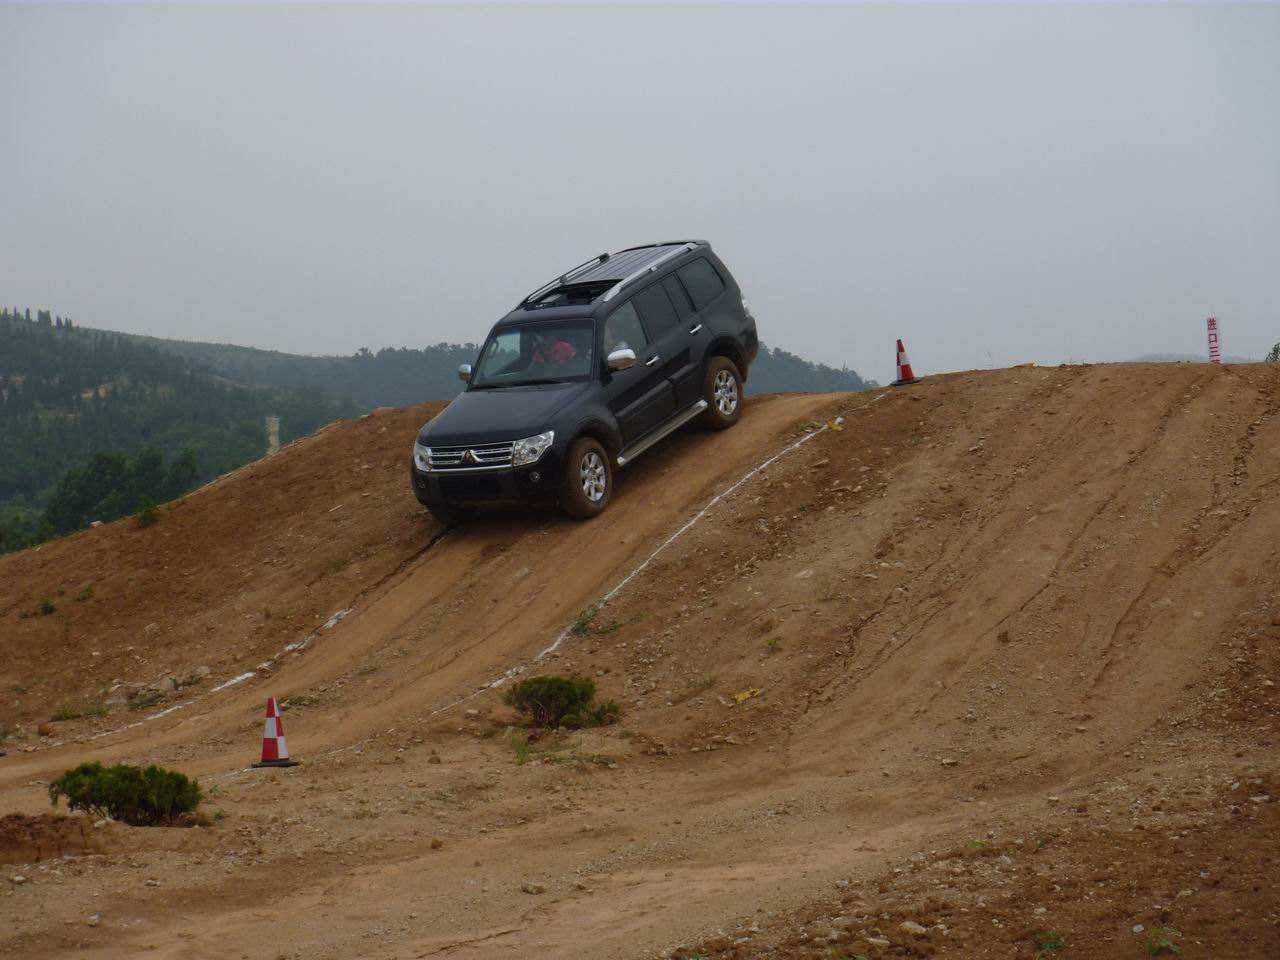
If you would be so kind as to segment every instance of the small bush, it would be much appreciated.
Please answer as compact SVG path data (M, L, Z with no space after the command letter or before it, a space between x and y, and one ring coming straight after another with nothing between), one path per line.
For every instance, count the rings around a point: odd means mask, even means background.
M536 726L557 727L567 717L578 714L588 708L596 690L594 682L587 678L548 675L533 677L516 683L505 695L505 702L529 717Z
M144 497L139 501L139 509L136 522L139 528L146 528L158 522L159 518L159 514L155 504L150 498Z
M514 685L504 696L505 702L530 718L535 726L552 728L562 726L572 728L606 725L616 722L621 717L621 707L613 700L592 704L596 690L595 683L588 678L547 675L530 678Z
M88 583L76 596L74 601L82 603L87 601L93 597L94 592L92 583Z
M1170 927L1152 929L1145 944L1147 953L1152 956L1171 955L1181 954L1181 948L1176 944L1175 938L1182 936L1177 930Z
M621 716L621 707L616 701L608 700L590 707L580 715L583 721L580 726L601 726L610 725L617 722Z
M165 694L161 690L154 688L148 688L140 691L128 700L128 707L133 710L140 710L147 709L160 703L165 699Z
M93 816L106 816L136 826L147 826L174 822L193 813L203 798L198 782L188 779L184 774L151 765L145 768L121 764L107 768L97 762L90 762L68 771L49 785L48 792L53 807L62 798L66 798L69 810L85 812Z
M40 600L37 606L37 613L42 616L52 615L56 610L56 606L51 598L45 597Z

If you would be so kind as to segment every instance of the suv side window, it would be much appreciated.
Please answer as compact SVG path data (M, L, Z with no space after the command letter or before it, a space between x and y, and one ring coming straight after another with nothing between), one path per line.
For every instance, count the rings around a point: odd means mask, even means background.
M674 274L663 279L662 284L666 290L679 317L682 320L690 316L694 311L688 296L681 283Z
M631 301L626 301L606 318L604 326L604 356L620 348L630 348L639 356L647 345L648 341L636 310Z
M657 340L678 323L678 318L667 294L660 283L655 283L632 297L632 301L638 310L646 328L652 339Z
M725 290L725 285L713 266L705 259L699 258L680 268L676 271L687 289L696 309L700 310L716 299Z

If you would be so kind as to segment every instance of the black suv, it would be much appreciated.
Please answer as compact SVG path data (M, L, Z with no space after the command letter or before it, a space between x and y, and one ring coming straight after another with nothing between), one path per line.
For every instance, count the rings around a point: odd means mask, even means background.
M484 502L525 501L554 498L573 516L585 518L601 513L611 499L614 471L693 418L716 430L732 426L740 416L742 384L758 351L756 325L731 274L703 240L651 244L599 255L533 291L492 328L475 364L458 369L467 388L421 430L413 449L411 473L414 494L438 518L448 523Z

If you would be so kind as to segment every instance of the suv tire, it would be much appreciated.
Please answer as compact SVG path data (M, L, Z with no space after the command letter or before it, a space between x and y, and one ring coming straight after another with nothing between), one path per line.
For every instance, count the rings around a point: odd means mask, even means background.
M742 399L741 377L737 367L728 357L715 356L708 361L704 377L702 397L709 404L699 421L708 428L719 430L727 429L737 422L741 415Z
M560 497L561 507L574 518L585 519L593 517L604 511L611 499L613 486L613 473L609 454L598 441L590 437L579 437L570 444L564 462L564 474Z

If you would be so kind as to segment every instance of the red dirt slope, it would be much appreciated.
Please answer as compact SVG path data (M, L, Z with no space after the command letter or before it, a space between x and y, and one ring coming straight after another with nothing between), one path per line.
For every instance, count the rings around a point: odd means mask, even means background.
M201 776L225 818L206 830L112 830L129 854L26 866L32 882L0 892L0 949L7 955L228 957L639 957L695 951L712 956L1141 956L1154 930L1191 957L1277 957L1277 732L1280 704L1280 371L1269 368L1146 365L1013 370L938 376L910 389L852 396L767 398L749 406L740 426L719 436L685 432L636 463L604 517L578 525L550 515L498 514L436 540L395 477L396 444L366 490L407 519L421 524L403 545L360 561L344 589L308 594L315 606L251 657L244 624L216 624L202 650L232 674L348 605L352 615L270 671L164 718L81 745L28 741L37 750L0 759L0 805L33 813L45 803L40 783L81 758L159 760ZM489 681L530 659L709 500L774 452L837 412L846 418L735 490L652 562L538 668L587 673L625 709L619 726L526 739ZM265 693L289 698L289 744L307 763L286 773L249 772ZM312 456L351 476L383 442L376 421L361 421L296 452L300 475ZM253 485L228 479L219 522L232 529L282 485L268 460ZM214 556L226 572L263 567L265 555L226 538ZM110 601L83 630L130 622ZM331 539L347 545L377 542L358 522ZM71 734L133 719L123 710L105 720L68 723ZM229 610L244 588L232 584L204 598ZM292 564L319 539L268 555ZM349 441L345 471L327 444ZM71 682L37 701L48 711ZM185 627L164 614L153 633Z

